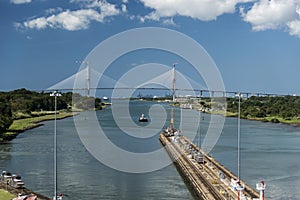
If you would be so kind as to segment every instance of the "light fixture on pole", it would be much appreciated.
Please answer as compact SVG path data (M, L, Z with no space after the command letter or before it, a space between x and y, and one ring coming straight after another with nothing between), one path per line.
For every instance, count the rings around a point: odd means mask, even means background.
M53 200L57 200L57 123L56 125L57 117L57 97L61 96L61 94L57 91L53 91L55 92L50 93L50 96L54 96L55 98L55 103L54 108L55 112L54 127L54 195Z
M238 128L237 126L238 132L238 153L237 151L238 155L238 172L237 176L238 174L238 179L240 179L240 156L241 158L240 153L240 109L241 97L241 93L236 94L238 95L238 126L237 124Z
M199 102L200 106L199 109L199 128L198 143L198 147L201 148L201 111L202 113L201 107L201 103L202 91L200 91L199 98Z
M241 185L240 178L240 156L241 158L240 153L240 109L241 97L242 97L241 93L237 93L238 99L238 126L237 124L238 128L237 127L238 131L238 139L237 137L238 142L236 143L238 143L237 152L238 156L237 154L238 163L237 161L238 167L237 165L238 169L237 176L238 176L237 185L236 190L237 188L238 196L238 200L240 200L242 196L242 192L244 189L245 188L244 185Z
M173 86L172 90L173 94L172 96L173 96L172 100L173 100L174 103L176 99L176 68L175 70L176 64L179 64L177 63L173 63Z

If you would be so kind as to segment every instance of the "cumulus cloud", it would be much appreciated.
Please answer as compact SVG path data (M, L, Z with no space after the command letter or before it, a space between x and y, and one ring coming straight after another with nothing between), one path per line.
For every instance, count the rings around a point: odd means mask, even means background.
M290 34L300 37L300 0L200 0L189 0L188 2L185 0L140 0L144 5L146 7L152 9L152 11L146 15L137 17L143 23L147 20L162 21L163 24L168 24L172 25L174 21L169 21L175 16L184 16L203 21L215 20L220 16L226 13L235 13L238 6L239 8L242 19L246 22L251 24L254 31L262 31L270 29L278 29L286 31Z
M121 7L122 12L125 12L123 13L127 12L127 8L125 4L122 4Z
M72 31L84 29L87 29L93 21L103 23L107 17L123 14L131 20L138 20L142 23L149 21L158 21L167 26L177 26L173 19L175 16L184 16L203 21L207 21L216 20L220 15L234 13L239 8L242 19L246 22L252 25L253 31L262 31L270 29L278 29L286 31L291 35L300 36L300 0L187 0L139 0L145 7L151 10L143 15L135 14L131 15L127 9L130 5L127 0L122 0L118 3L114 4L110 3L105 0L69 0L69 2L77 4L81 8L78 10L64 10L61 8L51 8L45 11L45 16L36 18L31 18L24 22L14 24L19 31L23 28L37 29L54 28L59 28ZM28 3L32 2L32 0L9 0L15 4Z
M190 17L204 21L214 20L219 16L226 13L234 13L236 9L236 5L240 3L252 2L254 0L201 0L203 1L195 0L162 0L140 0L145 6L149 8L154 9L154 11L147 15L144 19L158 20L163 17L172 17L177 15Z
M165 25L172 26L177 26L173 19L174 18L172 18L168 19L163 20L163 22L161 22Z
M243 18L243 20L251 24L254 31L261 31L269 29L281 29L287 31L291 35L295 36L300 37L300 0L260 0L253 5L248 11L241 10L241 14Z
M28 28L32 28L41 29L45 28L47 25L47 19L43 17L39 18L38 18L28 21L24 22L24 26Z
M45 11L46 14L50 15L51 14L58 13L63 11L63 9L59 7L55 8L50 8Z
M11 3L16 4L20 4L31 3L32 0L10 0Z
M296 18L297 16L296 8L300 5L300 1L298 0L259 0L261 1L255 3L251 8L251 9L246 12L245 13L242 9L241 13L244 20L252 25L253 30L258 31L260 31L270 29L277 29L282 27L288 22Z
M300 20L293 20L295 21L288 22L287 25L288 26L290 35L294 35L300 37Z
M48 27L53 28L59 28L67 30L72 31L87 29L92 21L103 23L106 17L119 15L121 11L113 4L111 4L105 1L89 1L85 8L78 10L73 11L69 10L62 11L61 9L54 9L47 12L49 13L58 12L57 14L53 14L49 16L45 17L41 17L33 19L26 21L22 24L24 28L37 29L44 29ZM17 26L21 26L18 23Z

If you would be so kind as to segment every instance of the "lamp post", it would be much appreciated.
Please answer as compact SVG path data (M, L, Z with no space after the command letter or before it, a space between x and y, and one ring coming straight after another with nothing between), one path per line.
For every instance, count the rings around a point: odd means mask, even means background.
M199 102L200 106L199 113L199 130L198 143L198 147L201 148L201 111L202 113L201 108L201 102L202 92L201 90L199 97Z
M242 97L241 93L237 93L238 99L238 126L237 124L238 128L238 139L237 137L238 142L236 143L238 143L237 152L238 156L237 154L238 164L237 162L238 166L238 170L237 174L238 178L237 183L237 189L236 187L238 194L238 200L240 200L242 195L242 191L243 191L245 187L241 185L240 180L240 156L241 158L240 153L240 111L241 95Z
M61 94L57 91L53 91L55 92L50 93L50 96L54 96L55 100L55 107L54 105L55 112L54 129L54 195L53 200L57 200L57 123L56 125L57 117L57 97L61 96Z
M176 69L175 68L178 63L173 63L173 86L172 91L173 89L173 96L172 94L173 98L173 102L175 102L176 98L176 93L175 95L176 91Z
M240 93L236 94L238 95L238 128L237 126L238 130L238 153L237 151L238 155L238 172L237 176L238 174L238 179L240 179L240 107L241 95Z

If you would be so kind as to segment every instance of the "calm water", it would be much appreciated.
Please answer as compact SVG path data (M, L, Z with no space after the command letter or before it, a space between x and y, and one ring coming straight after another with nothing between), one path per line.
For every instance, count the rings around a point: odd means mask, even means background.
M143 174L133 174L120 172L109 168L100 163L89 154L82 144L76 132L73 119L68 118L57 122L58 129L58 191L69 195L68 199L140 199L193 199L178 173L173 165L154 172ZM300 172L300 128L288 125L265 123L253 121L241 120L242 148L241 178L248 182L252 187L261 180L265 180L267 185L266 196L272 199L299 199L300 193L300 182L299 178ZM53 122L44 122L45 125L21 134L9 144L0 145L0 170L7 170L21 174L28 188L49 196L53 195ZM237 141L236 118L227 118L223 132L217 144L211 153L215 158L235 173L237 169L236 148ZM101 125L106 128L106 132L114 143L123 147L132 148L132 141L120 136L120 131L114 122L109 108L103 111L98 111L97 115ZM134 120L143 112L147 115L147 111L152 103L146 102L134 102L135 107L131 107L130 112ZM146 149L152 150L160 147L157 137L151 137L147 143ZM207 129L210 117L204 114L201 126L202 138ZM180 110L175 110L175 125L179 120Z

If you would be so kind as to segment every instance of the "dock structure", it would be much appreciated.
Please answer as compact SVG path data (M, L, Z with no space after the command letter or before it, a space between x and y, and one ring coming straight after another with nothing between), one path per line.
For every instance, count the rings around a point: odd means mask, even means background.
M238 180L237 176L232 173L221 164L205 152L182 135L169 136L164 133L160 134L160 141L165 148L176 167L179 172L192 192L197 198L205 200L257 200L261 199L259 193L253 189L242 180Z

